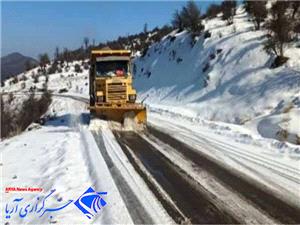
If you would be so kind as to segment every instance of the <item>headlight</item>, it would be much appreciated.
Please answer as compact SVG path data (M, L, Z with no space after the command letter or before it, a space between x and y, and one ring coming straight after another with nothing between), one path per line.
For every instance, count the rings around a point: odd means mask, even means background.
M130 95L129 96L129 100L131 101L135 101L136 99L136 95L134 94Z

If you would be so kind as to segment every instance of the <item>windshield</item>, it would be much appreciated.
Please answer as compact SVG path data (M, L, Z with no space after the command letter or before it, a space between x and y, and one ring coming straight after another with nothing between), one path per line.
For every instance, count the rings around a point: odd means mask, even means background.
M127 74L128 70L128 61L104 61L100 62L97 62L96 65L96 76L124 76Z

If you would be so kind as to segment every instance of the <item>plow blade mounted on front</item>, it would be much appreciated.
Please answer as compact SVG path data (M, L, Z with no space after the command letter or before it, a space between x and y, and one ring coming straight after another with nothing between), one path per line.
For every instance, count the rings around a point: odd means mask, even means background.
M100 105L90 106L89 108L92 116L97 118L114 121L121 123L124 123L124 120L127 118L133 119L137 124L146 124L147 118L145 105L144 107L142 104L126 104L128 105L116 106L112 106Z

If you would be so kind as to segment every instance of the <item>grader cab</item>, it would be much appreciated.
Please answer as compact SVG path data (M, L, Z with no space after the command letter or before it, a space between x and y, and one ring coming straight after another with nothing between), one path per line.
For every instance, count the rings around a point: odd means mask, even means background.
M131 52L128 50L92 50L91 55L91 65L89 77L90 89L89 88L90 100L90 106L89 108L92 116L103 119L115 121L122 123L124 122L125 118L129 117L134 120L138 124L146 124L146 108L140 103L136 103L136 91L132 86L132 74L130 70L130 60Z

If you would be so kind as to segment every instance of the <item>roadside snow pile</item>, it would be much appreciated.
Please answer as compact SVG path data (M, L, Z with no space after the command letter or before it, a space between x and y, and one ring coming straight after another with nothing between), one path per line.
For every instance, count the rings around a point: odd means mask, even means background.
M253 31L253 24L248 21L247 13L239 6L233 24L229 26L218 17L205 22L205 29L211 33L211 37L206 38L202 35L195 44L186 30L180 33L172 32L161 41L152 45L144 56L136 58L134 67L135 77L135 86L139 93L139 98L143 99L148 96L145 102L152 107L160 108L175 112L208 120L219 121L243 125L262 136L290 142L300 144L300 108L299 101L300 79L300 50L295 47L295 43L291 43L286 51L289 60L285 65L275 69L270 69L273 59L262 49L266 38L266 31Z

